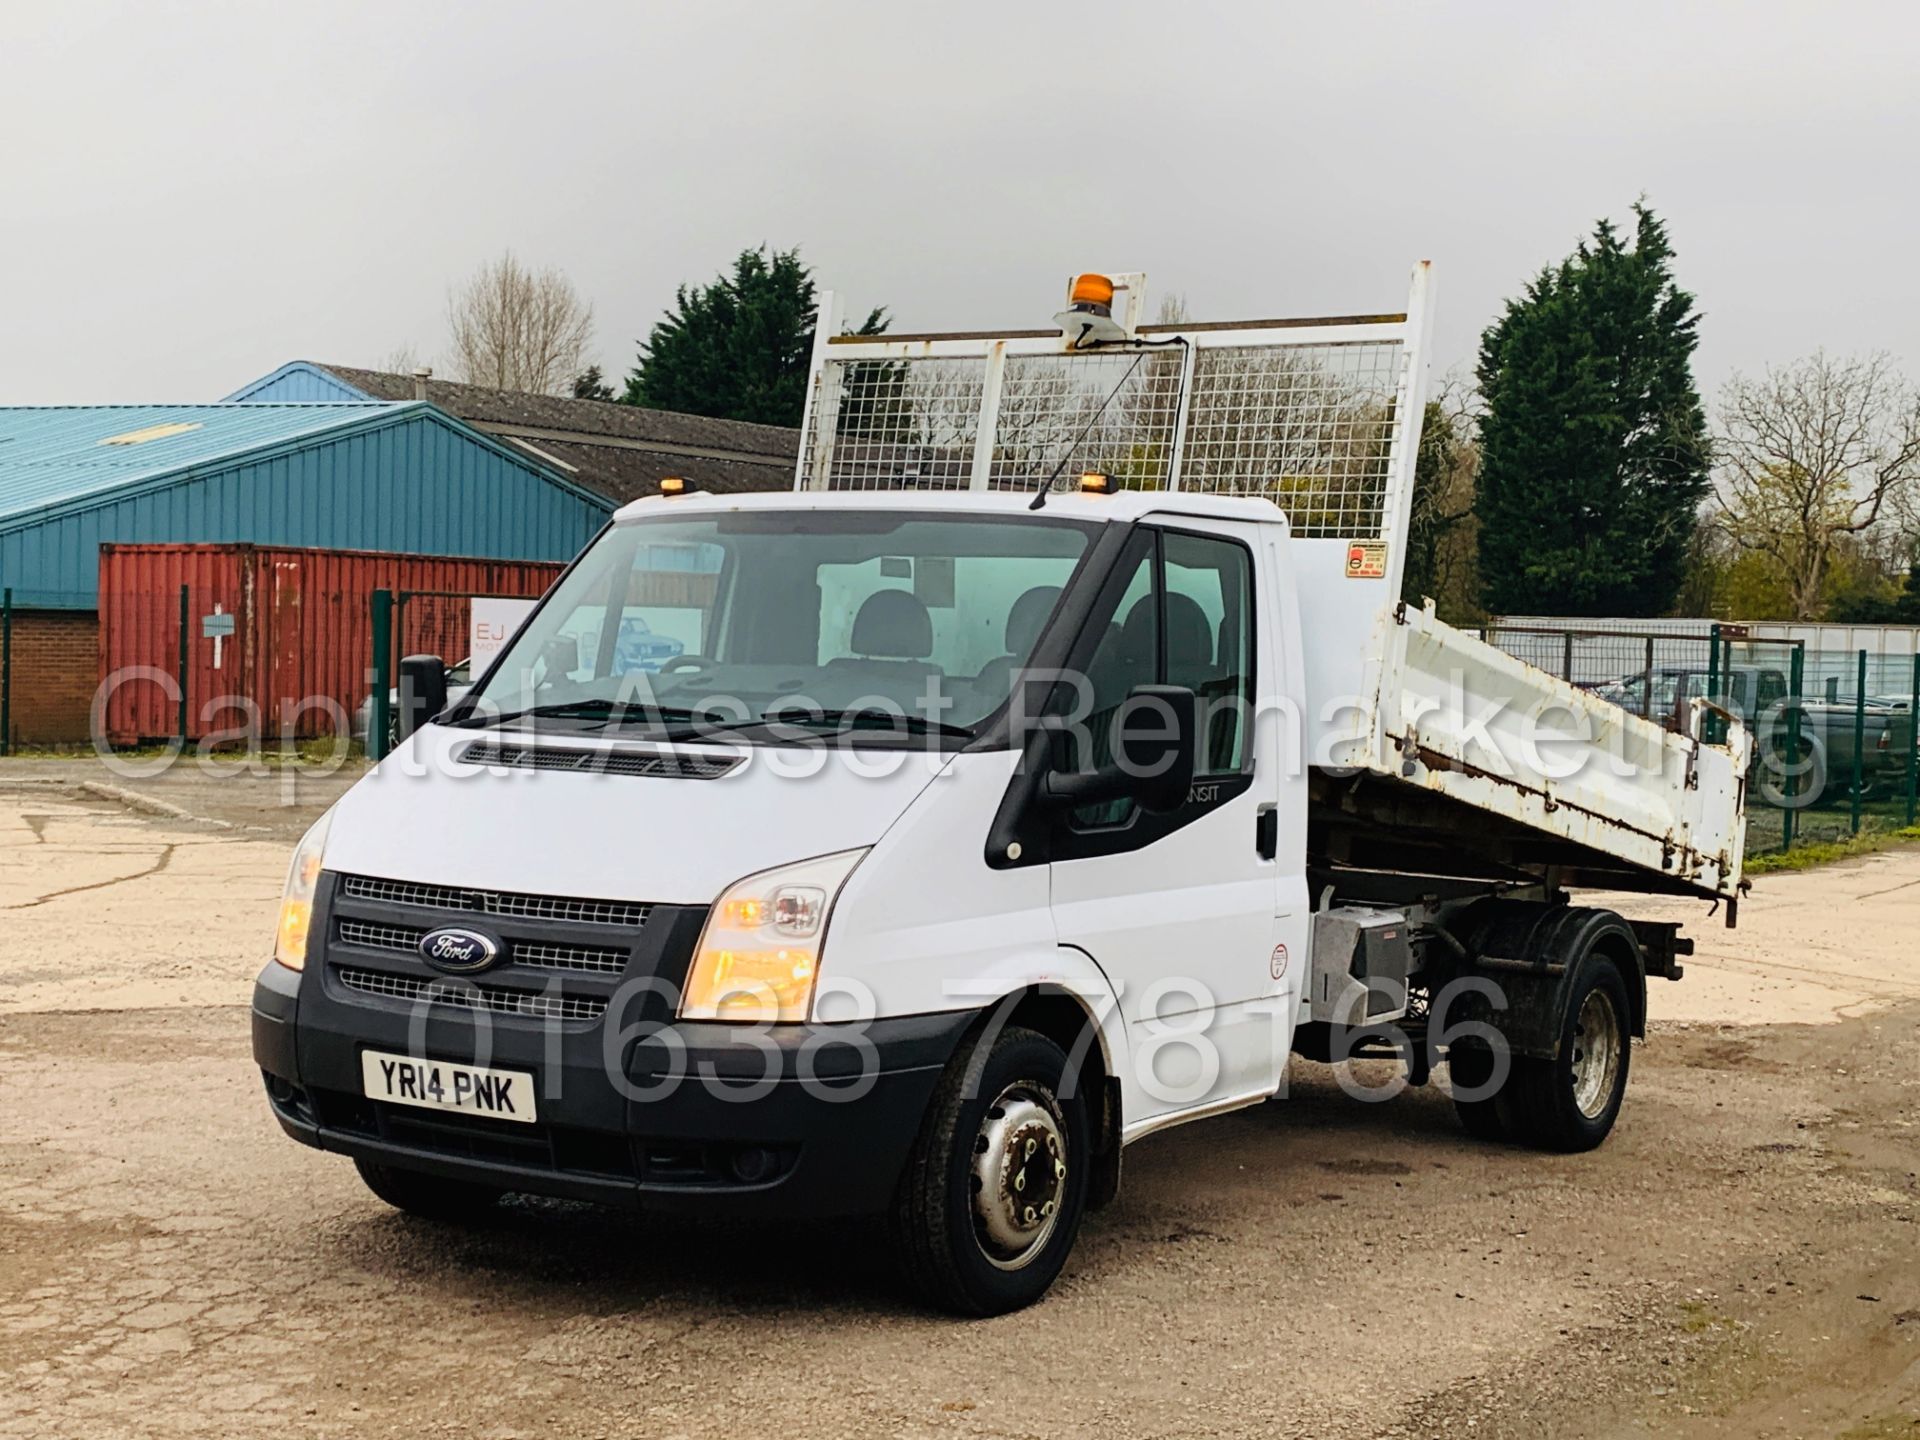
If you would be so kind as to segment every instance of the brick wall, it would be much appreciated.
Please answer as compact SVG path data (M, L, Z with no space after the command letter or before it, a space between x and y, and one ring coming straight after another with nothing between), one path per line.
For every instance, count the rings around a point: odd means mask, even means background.
M15 610L12 619L11 730L15 745L86 743L90 702L98 682L100 641L97 615L91 611L43 610Z

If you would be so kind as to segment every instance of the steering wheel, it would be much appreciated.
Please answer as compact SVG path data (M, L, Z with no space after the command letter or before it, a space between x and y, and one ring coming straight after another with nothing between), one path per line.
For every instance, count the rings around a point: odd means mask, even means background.
M662 664L657 673L664 674L690 670L699 670L707 667L708 661L703 657L697 656L681 655L672 658Z

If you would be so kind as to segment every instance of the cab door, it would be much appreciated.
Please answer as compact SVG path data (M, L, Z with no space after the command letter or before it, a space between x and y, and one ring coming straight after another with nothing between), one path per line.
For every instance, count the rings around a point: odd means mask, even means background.
M1058 817L1051 845L1052 902L1060 943L1087 951L1112 982L1129 1035L1130 1073L1122 1076L1127 1131L1183 1111L1220 1107L1273 1092L1283 1069L1292 1017L1282 976L1303 959L1288 932L1305 920L1287 914L1276 857L1281 829L1280 724L1255 724L1258 697L1273 693L1282 660L1271 635L1277 600L1263 555L1264 527L1172 518L1139 528L1103 590L1070 667L1084 675L1076 725L1067 727L1074 762L1099 764L1104 724L1136 685L1169 684L1193 688L1201 703L1201 753L1186 804L1170 814L1150 814L1128 799L1085 807Z

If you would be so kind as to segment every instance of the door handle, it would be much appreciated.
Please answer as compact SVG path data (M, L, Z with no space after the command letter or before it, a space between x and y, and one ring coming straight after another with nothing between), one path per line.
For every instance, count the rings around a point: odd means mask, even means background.
M1261 805L1256 812L1256 846L1258 855L1264 860L1272 860L1277 857L1278 839L1278 822L1277 805L1269 803Z

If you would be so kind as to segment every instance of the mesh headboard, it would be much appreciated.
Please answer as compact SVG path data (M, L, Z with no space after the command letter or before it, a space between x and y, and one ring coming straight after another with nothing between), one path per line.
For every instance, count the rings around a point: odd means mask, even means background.
M1058 331L930 336L858 337L833 334L834 317L824 308L795 483L802 489L1032 489L1054 473L1069 482L1082 471L1104 471L1120 488L1178 488L1271 499L1287 511L1296 538L1387 542L1396 573L1423 389L1417 363L1424 318L1425 266L1420 267L1407 313L1319 320L1141 327L1137 340L1073 350Z

